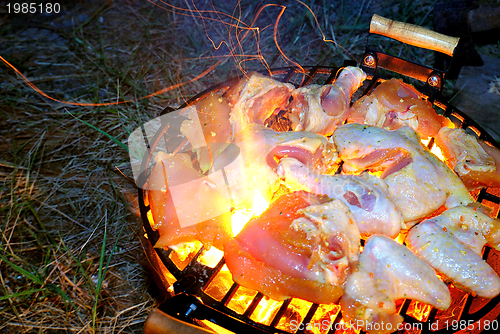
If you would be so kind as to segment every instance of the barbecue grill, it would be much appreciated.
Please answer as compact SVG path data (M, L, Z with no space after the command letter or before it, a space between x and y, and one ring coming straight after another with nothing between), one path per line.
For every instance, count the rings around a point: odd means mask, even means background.
M148 241L149 253L158 279L173 295L160 305L150 316L145 326L145 333L202 333L206 331L244 333L356 333L360 332L342 321L342 313L339 305L321 305L294 298L283 301L273 301L259 292L245 288L233 282L227 269L221 252L214 254L198 243L185 259L174 249L153 249L151 245L155 244L159 236L151 227L151 213L144 187L140 187L138 193L141 214ZM453 303L445 312L412 300L399 300L399 313L404 319L402 333L428 332L447 333L451 330L458 333L477 333L490 329L499 329L497 319L500 313L500 295L490 300L478 297L449 285ZM495 143L491 136L469 117L448 103L440 99L439 95L446 73L391 56L367 46L362 65L368 77L359 93L368 94L380 83L391 77L379 69L385 68L426 82L419 90L423 97L431 101L438 112L452 121L457 128L462 128L480 139L490 143ZM329 84L333 82L340 68L334 67L310 66L312 67L274 69L269 74L278 81L291 83L298 87L314 83ZM485 188L471 193L477 201L494 209L495 217L499 217L500 188ZM233 79L219 84L201 93L181 107L191 106L214 91L223 96L238 79ZM496 272L500 274L500 252L486 246L482 257ZM269 119L269 125L279 129L287 129L288 123L281 113ZM154 152L156 146L164 140L165 128L160 128L150 142L150 152ZM142 160L145 172L139 182L147 182L147 167L153 157L149 156ZM431 150L435 144L432 138L427 145Z

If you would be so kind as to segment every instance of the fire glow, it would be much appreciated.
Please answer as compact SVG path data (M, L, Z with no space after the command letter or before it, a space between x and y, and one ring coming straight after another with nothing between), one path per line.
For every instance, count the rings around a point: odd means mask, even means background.
M239 209L235 210L231 218L232 232L235 237L242 229L251 218L259 216L269 207L269 202L265 200L265 199L260 193L255 193L252 202L251 209L247 210Z
M252 198L232 211L231 220L232 233L235 237L251 219L260 216L271 204L257 191ZM276 328L288 331L292 331L291 324L300 323L304 320L308 310L312 307L312 303L294 297L288 306L288 310L275 323ZM256 306L248 315L251 320L269 326L283 305L284 301L279 301L263 296ZM225 264L211 283L205 289L205 293L220 301L229 291L234 282ZM239 286L226 303L226 307L240 314L245 314L257 295L257 291ZM318 323L326 321L332 324L340 313L340 306L335 304L319 305L311 323ZM189 242L171 247L173 256L183 261L190 261L202 246L199 242ZM211 268L215 268L224 257L223 251L212 246L206 250L197 258L198 262ZM412 300L406 313L420 322L426 322L433 307ZM440 160L444 159L439 147L433 145L431 152L437 156ZM322 326L311 326L310 333L323 333ZM405 236L402 232L396 239L398 243L403 243ZM154 221L150 211L146 214L150 223L154 227ZM360 331L355 328L348 328L344 333L356 333ZM422 140L422 144L427 146L431 140Z
M445 161L445 158L443 154L441 149L435 144L434 143L432 147L430 150L439 160L444 161ZM421 139L421 143L425 146L428 147L428 145L431 139L430 138L428 139Z

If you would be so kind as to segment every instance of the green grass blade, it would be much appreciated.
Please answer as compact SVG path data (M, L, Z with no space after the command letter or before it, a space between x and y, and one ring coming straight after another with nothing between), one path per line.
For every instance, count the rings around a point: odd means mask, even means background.
M102 286L103 274L103 268L105 252L107 235L107 226L105 221L104 228L104 234L99 263L98 276L98 281L92 314L92 329L94 334L95 332L95 328L97 316L97 308L99 297L100 291Z
M44 284L43 280L39 277L16 265L9 261L4 255L0 255L0 259L5 262L20 274L38 284L42 285Z
M74 118L86 125L97 131L112 140L122 148L125 149L128 153L128 146L124 144L120 141L105 131L81 119L70 113Z
M33 289L15 293L9 295L1 296L0 297L0 301L12 298L20 297L22 296L34 294L34 293L43 291L46 289L41 289L41 288L39 289Z

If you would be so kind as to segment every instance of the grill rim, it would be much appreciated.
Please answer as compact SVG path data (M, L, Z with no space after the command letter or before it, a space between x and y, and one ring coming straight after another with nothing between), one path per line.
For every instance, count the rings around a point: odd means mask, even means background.
M203 291L207 288L225 263L224 256L215 267L211 268L196 261L205 249L203 245L195 256L182 271L168 258L173 249L166 250L154 248L155 252L167 269L177 280L174 284L174 297L183 294L197 298L201 303L223 316L229 316L245 323L255 330L264 333L291 333L275 327L278 323L293 298L285 300L269 325L262 324L249 319L253 311L263 297L259 291L242 315L226 306L232 296L226 299L226 296L235 291L239 286L235 282L220 302ZM311 83L318 74L324 74L329 76L322 85L331 83L341 69L349 64L340 67L332 66L302 66L306 71L302 72L297 68L285 67L273 69L269 71L256 71L265 74L270 74L275 79L282 82L289 82L296 75L303 75L299 85L293 83L297 88ZM480 132L479 137L475 131L471 130L476 137L489 143L500 149L498 145L491 135L472 119L457 108L437 97L432 100L433 105L441 110L443 116L451 120L457 128L469 129L473 127ZM470 315L468 311L475 297L467 292L467 299L461 311L460 320L471 320L475 322L483 318L500 306L500 295L492 299L479 310ZM144 204L144 190L147 179L148 169L144 168L145 173L141 175L138 189L140 212L149 241L153 246L158 239L159 232L153 230L147 217L147 213L150 208ZM212 93L226 90L240 78L231 78L208 88L181 105L179 109L192 105ZM405 310L403 314L404 322L412 324L421 323L426 331L425 325L429 326L434 322L438 310L433 307L427 321L422 322L405 313L412 300L405 299L400 310ZM362 96L370 93L380 83L393 77L392 75L382 76L377 75L366 78L367 86L363 92ZM500 205L500 197L487 192L489 188L484 188L479 191L476 201L481 202L485 199ZM311 320L319 304L312 304L302 322L304 324ZM194 323L192 317L175 314L167 307L163 307L166 313L176 317L181 320ZM165 132L164 127L155 134L152 147L156 146ZM338 323L342 318L341 310L332 325ZM143 167L148 166L151 158L149 155L148 159L143 159ZM487 256L492 249L486 245L483 257ZM197 279L193 282L187 282L186 278L194 275ZM448 332L447 327L431 333L443 333ZM162 115L175 110L166 107ZM430 97L422 92L417 88L422 97L428 98ZM429 143L429 149L435 144L433 138ZM463 313L467 313L467 318L463 318ZM303 333L300 329L294 333ZM335 333L334 328L328 333ZM219 324L218 320L212 322ZM281 74L283 78L277 78ZM489 304L495 304L489 308ZM314 312L310 312L314 308Z

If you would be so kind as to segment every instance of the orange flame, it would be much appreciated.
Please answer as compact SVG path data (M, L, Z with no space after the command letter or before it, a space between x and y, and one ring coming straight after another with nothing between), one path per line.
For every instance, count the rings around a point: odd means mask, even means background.
M436 145L433 145L431 152L436 156L442 161L445 161L445 158L443 154L441 149Z
M219 262L222 258L224 254L223 251L220 250L212 246L211 248L206 251L198 258L198 262L208 266L208 267L215 268L215 267Z
M432 308L432 306L416 301L412 301L407 311L407 314L416 319L423 322L426 322L428 318Z
M250 317L251 320L267 325L270 325L272 320L280 308L284 301L278 301L271 299L265 296L259 303L255 309Z
M243 209L245 208L235 210L231 218L231 221L233 236L237 235L251 218L261 215L269 206L270 203L259 193L255 193L253 198L251 202L251 209ZM242 206L245 207L247 203Z
M240 314L243 314L250 305L253 299L257 295L257 291L240 286L239 286L234 295L228 303L227 307Z

